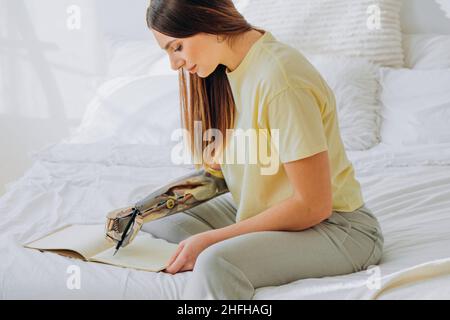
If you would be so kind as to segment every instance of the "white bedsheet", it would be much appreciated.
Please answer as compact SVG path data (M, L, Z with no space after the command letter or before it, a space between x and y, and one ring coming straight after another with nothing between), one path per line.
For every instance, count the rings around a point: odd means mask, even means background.
M190 272L171 275L164 273L151 273L70 259L53 254L22 248L21 244L31 240L67 223L103 223L108 211L131 203L141 198L155 187L192 169L188 166L182 167L168 166L165 153L157 153L154 146L101 144L89 145L75 145L60 143L44 149L34 155L34 164L21 179L8 186L8 191L0 200L0 298L81 299L178 299ZM349 157L353 161L367 204L379 219L385 235L385 251L379 270L373 269L343 276L299 280L282 286L257 288L254 299L319 299L450 298L450 159L450 144L430 147L408 148L393 150L381 145L367 151L349 152ZM67 289L68 268L72 265L79 266L81 273L81 289Z

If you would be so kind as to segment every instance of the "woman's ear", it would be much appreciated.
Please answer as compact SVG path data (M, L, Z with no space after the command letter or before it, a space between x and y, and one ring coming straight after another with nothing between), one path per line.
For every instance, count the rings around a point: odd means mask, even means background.
M220 35L217 35L217 41L218 43L222 43L225 39L225 37Z

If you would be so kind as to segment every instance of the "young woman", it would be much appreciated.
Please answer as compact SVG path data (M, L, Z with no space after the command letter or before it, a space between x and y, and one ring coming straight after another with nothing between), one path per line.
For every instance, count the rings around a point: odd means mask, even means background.
M250 25L236 9L231 0L152 0L147 12L147 23L159 45L169 55L172 69L179 71L184 124L193 139L194 121L201 121L203 130L219 129L225 136L221 151L226 150L231 140L224 134L227 129L259 130L266 129L269 137L278 138L274 153L280 162L279 169L268 174L262 174L263 163L240 163L220 161L204 163L205 167L224 179L230 191L185 211L147 224L142 229L168 241L180 243L178 249L171 259L165 271L172 274L183 271L194 270L183 294L183 299L251 299L256 288L267 286L277 286L301 279L347 274L363 270L380 261L384 240L380 226L376 218L364 203L359 182L355 178L353 166L347 157L340 135L334 95L321 76L300 52L276 39L269 31L259 29ZM203 142L202 151L207 147L207 142Z

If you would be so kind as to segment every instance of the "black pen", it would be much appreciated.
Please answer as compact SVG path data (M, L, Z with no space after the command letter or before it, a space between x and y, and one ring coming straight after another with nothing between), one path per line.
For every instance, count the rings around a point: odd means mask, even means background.
M115 251L113 255L113 256L116 254L118 250L121 246L125 238L130 227L134 221L139 211L138 209L134 208L133 207L133 212L131 217L128 223L125 228L124 232L123 232L121 240L117 243Z

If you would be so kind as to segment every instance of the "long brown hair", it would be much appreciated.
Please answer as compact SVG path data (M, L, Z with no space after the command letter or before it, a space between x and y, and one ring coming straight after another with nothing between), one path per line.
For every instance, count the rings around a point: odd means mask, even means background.
M150 5L147 10L147 23L148 27L168 36L176 38L184 38L193 36L199 33L211 34L223 37L231 48L234 41L240 34L253 30L264 31L249 24L236 8L231 0L151 0ZM194 140L194 127L195 121L202 121L202 133L210 129L218 129L223 135L223 146L219 149L224 150L227 143L226 130L234 128L235 112L235 103L229 82L226 73L226 66L220 64L212 74L205 78L201 78L196 74L190 74L187 82L183 69L179 69L180 103L182 119L181 124L190 133L187 141L188 149L194 157L196 146ZM202 155L209 142L202 139L200 151ZM215 148L213 156L217 156Z

